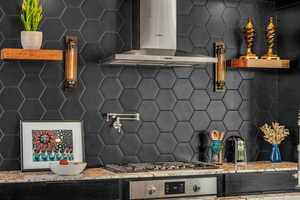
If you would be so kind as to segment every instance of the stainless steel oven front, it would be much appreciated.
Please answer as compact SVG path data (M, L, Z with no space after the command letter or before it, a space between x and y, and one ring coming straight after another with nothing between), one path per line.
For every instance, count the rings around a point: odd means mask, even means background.
M197 178L187 178L179 179L181 178L170 179L154 180L150 180L142 181L144 180L130 181L129 184L129 200L155 199L166 198L179 199L185 197L186 200L188 196L192 199L195 197L217 196L217 177L199 177Z

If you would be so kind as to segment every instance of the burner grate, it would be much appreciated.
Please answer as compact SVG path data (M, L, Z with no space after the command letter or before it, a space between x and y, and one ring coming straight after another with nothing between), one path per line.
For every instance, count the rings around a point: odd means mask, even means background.
M123 164L119 165L115 164L106 165L106 169L116 172L130 173L131 172L138 172L157 171L176 170L197 169L215 169L219 168L218 166L210 163L198 162L193 162L189 163L183 162L159 162L155 163L137 163Z

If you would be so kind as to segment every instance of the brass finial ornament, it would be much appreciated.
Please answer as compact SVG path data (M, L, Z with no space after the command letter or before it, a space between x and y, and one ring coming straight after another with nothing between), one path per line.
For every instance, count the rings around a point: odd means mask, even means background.
M274 60L280 60L280 57L277 55L273 53L274 45L275 47L276 33L276 27L274 23L273 22L273 17L270 17L269 23L265 31L266 42L267 48L267 52L264 56L260 57L263 59Z
M241 56L241 58L252 59L258 59L258 58L253 52L253 48L256 34L256 30L251 17L250 18L249 16L248 21L244 29L244 36L247 48L247 51L245 56Z

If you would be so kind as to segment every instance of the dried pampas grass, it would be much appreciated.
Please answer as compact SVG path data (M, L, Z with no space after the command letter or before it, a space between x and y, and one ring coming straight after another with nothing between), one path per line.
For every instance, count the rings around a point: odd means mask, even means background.
M289 135L289 130L284 127L286 126L283 126L276 122L272 122L272 126L267 125L269 124L264 124L260 129L264 134L264 140L270 143L271 144L280 144L285 138L285 137Z

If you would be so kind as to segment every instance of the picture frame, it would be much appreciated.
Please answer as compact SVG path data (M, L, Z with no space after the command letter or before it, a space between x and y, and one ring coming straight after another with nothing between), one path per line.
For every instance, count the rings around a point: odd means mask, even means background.
M21 171L34 171L49 170L49 163L53 163L58 162L63 159L73 162L85 162L84 141L84 128L83 121L78 120L53 120L49 121L41 120L29 120L31 121L24 120L20 120L20 129Z

